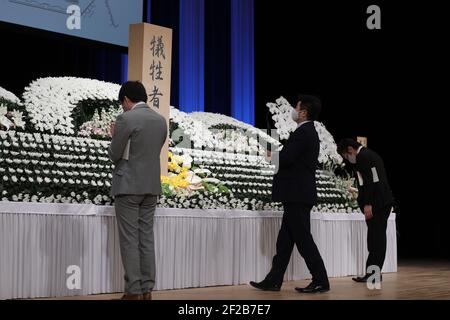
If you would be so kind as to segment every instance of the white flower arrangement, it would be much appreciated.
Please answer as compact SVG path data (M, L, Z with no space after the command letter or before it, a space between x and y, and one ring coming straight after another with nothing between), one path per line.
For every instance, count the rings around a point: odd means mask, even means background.
M281 140L287 140L292 132L296 131L297 125L291 117L292 106L289 103L284 97L280 97L280 98L276 100L276 103L267 103L266 106L268 107L274 121L274 125Z
M0 131L1 144L0 148L6 154L13 156L13 158L0 158L0 167L4 161L9 169L2 172L2 180L6 190L2 197L10 200L21 199L19 194L33 190L33 194L29 194L31 201L50 202L86 203L88 201L96 202L94 198L100 194L102 195L102 204L110 204L113 200L109 198L110 177L107 173L100 174L93 168L93 164L101 165L108 171L112 171L112 165L108 158L100 156L109 147L109 142L82 138L35 134L10 131ZM84 163L79 155L62 154L58 152L68 152L69 147L76 144L89 146L89 148L80 149L78 153L91 154L90 163ZM75 190L82 195L79 199L67 199L67 195ZM67 157L75 162L62 162L53 160ZM67 190L67 194L50 195ZM77 176L87 177L83 179L72 178ZM37 143L43 141L47 142L45 144ZM21 150L20 153L13 150Z
M0 182L5 186L0 197L5 200L37 202L112 204L113 199L109 197L113 166L107 155L109 141L91 139L92 135L104 137L109 124L120 111L117 107L98 111L92 119L82 125L78 133L86 137L74 137L72 111L79 102L87 99L116 100L120 86L89 79L65 78L46 78L35 81L25 90L24 102L36 132L30 133L0 130ZM281 204L272 202L271 195L272 182L275 166L266 161L264 143L270 143L278 148L281 144L261 130L226 116L209 113L187 114L171 107L171 119L192 142L193 147L182 145L170 149L182 165L190 188L175 188L169 185L169 192L162 195L158 206L184 208L211 208L257 210L282 210ZM353 211L350 195L343 191L345 184L334 177L328 170L318 170L317 177L319 199L318 210L326 210L334 212ZM333 138L321 123L316 123L316 128L321 138L321 163L339 162ZM276 102L283 107L272 106L273 114L278 115L277 127L281 137L288 137L290 124L290 104L280 99ZM17 119L16 128L23 116L16 111L15 117L9 116L8 122ZM8 99L16 103L21 101L8 94ZM47 134L41 131L53 132Z
M332 135L325 127L323 123L316 121L314 121L315 127L320 139L320 146L319 163L327 165L335 165L339 166L343 165L343 159L341 155L337 151L337 146Z
M249 155L222 153L218 152L187 149L171 148L171 151L175 154L189 154L194 160L194 165L202 169L195 169L195 173L208 172L212 178L218 179L229 188L235 199L240 200L244 197L255 199L258 203L257 207L250 204L240 203L239 207L254 210L261 210L255 208L263 208L274 210L279 209L281 204L271 202L271 195L272 181L275 168L265 161L264 157L253 156ZM347 204L350 204L349 195L345 192L343 188L338 187L333 174L325 170L318 170L317 174L319 201L320 205L337 205L344 204L347 211ZM354 204L349 207L353 210Z
M297 123L291 118L292 107L284 97L280 97L275 103L267 103L267 105L274 121L277 132L282 140L287 140L292 132L294 132L297 128ZM319 163L326 165L335 165L339 166L343 164L343 160L337 151L337 146L332 135L330 133L321 122L315 121L314 124L320 140L320 146Z
M170 114L170 118L172 122L178 124L179 128L183 131L182 134L186 137L188 137L193 144L193 147L200 150L204 147L211 149L213 149L217 143L216 140L212 133L205 124L192 118L186 113L179 110L174 107L171 107ZM191 148L190 143L186 142L184 138L182 145L187 148Z
M102 109L101 111L97 110L94 115L91 121L86 122L82 124L80 128L79 135L85 137L97 136L102 137L109 137L109 128L110 126L122 112L121 108L112 106L108 110Z
M2 105L0 105L0 128L3 127L5 127L7 131L8 129L14 125L12 121L8 119L7 114L8 116L8 111L6 106Z
M261 143L270 143L278 147L281 145L278 141L268 135L264 132L247 124L226 116L218 114L198 112L187 114L171 106L171 120L178 125L183 132L186 139L178 147L190 148L190 142L192 142L194 148L200 150L204 149L222 151L224 150L229 153L246 153L254 154L258 153L263 154L266 150ZM223 130L211 128L216 126L231 126L237 129Z
M22 128L22 130L25 126L25 122L23 120L23 113L19 111L15 110L8 112L8 109L6 105L2 104L0 104L0 128L3 127L7 130L11 128Z
M2 98L13 103L20 105L21 103L20 99L11 92L1 87L0 88L0 98Z
M22 112L13 108L18 107L22 105L20 99L18 98L12 93L0 87L0 98L1 102L0 107L0 129L4 128L4 129L8 130L12 128L16 129L19 128L25 129L25 122L23 119L23 112ZM8 112L8 103L10 105L10 109Z
M32 82L25 90L23 97L25 106L31 118L31 122L37 131L72 135L75 133L72 121L72 112L78 102L88 99L101 99L116 100L120 89L119 85L96 80L70 77L61 77L59 78L42 78Z
M250 125L236 119L220 114L204 112L195 112L190 114L192 118L203 123L208 128L220 126L231 126L241 130L230 130L232 134L230 143L226 144L224 149L240 152L241 149L252 153L265 151L265 148L260 143L267 143L272 144L278 147L282 145L275 139L263 131ZM222 133L221 139L218 141L223 141L224 136ZM233 148L232 146L234 141L235 147Z

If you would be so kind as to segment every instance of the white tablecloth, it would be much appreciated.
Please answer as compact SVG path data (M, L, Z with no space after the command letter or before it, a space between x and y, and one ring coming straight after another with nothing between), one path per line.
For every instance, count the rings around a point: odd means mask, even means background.
M73 205L0 202L0 299L83 295L123 291L123 271L120 258L118 236L113 208L88 205ZM229 210L191 210L158 208L155 219L155 237L157 270L155 290L222 285L234 285L246 283L251 280L262 280L270 268L282 215L280 212L260 212ZM367 228L362 214L312 213L311 227L313 236L321 253L330 277L338 277L363 274L367 255L366 240ZM388 242L384 272L397 272L396 222L394 212L389 219L387 234ZM303 260L295 249L285 280L297 280L311 277ZM81 290L69 290L65 284L69 275L65 272L70 264L81 267Z

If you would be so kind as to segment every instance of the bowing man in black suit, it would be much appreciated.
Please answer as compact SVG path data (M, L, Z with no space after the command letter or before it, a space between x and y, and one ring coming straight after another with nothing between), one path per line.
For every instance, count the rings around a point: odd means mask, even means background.
M318 118L321 108L321 103L319 99L313 96L301 95L296 108L292 110L292 117L298 124L296 131L292 133L279 154L274 153L272 157L278 157L278 171L274 177L272 195L274 201L283 203L284 211L281 228L278 235L276 247L276 254L273 259L272 267L270 271L262 282L249 282L254 287L262 290L279 291L295 244L299 252L304 259L309 270L312 275L312 282L307 288L296 288L297 292L306 293L325 292L329 290L329 283L327 273L322 258L310 232L310 213L313 206L317 203L316 172L320 147L320 141L313 122Z
M369 277L375 272L374 266L380 271L379 276L373 279L381 281L381 272L385 259L387 238L386 238L387 223L391 212L394 200L391 192L382 158L376 152L364 147L359 143L351 139L343 139L338 146L338 152L347 160L354 165L354 169L356 172L358 184L358 204L365 217L368 228L367 239L368 250L369 254L366 263L366 274L362 277L352 278L357 282L367 282Z

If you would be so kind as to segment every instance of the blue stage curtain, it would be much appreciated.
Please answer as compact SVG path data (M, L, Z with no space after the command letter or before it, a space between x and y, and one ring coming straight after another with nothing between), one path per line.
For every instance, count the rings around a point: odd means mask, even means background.
M121 54L121 83L119 84L122 84L128 80L128 54L124 53L126 54Z
M200 111L204 111L205 61L205 0L180 0L179 47L179 104L180 110L187 112Z
M151 13L152 11L152 1L150 0L145 0L145 2L144 7L146 11L145 10L144 17L144 22L151 23L152 19Z
M232 90L231 95L231 116L246 123L254 125L255 120L254 73L254 0L231 0L231 69L231 86Z

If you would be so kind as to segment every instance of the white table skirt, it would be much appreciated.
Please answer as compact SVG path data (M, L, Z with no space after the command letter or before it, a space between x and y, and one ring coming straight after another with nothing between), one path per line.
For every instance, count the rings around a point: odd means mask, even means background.
M0 202L0 299L84 295L123 291L123 271L120 258L118 234L113 207L104 207L89 205L74 205ZM234 285L247 283L251 280L262 280L270 268L282 216L281 212L262 212L227 210L191 210L158 208L155 216L156 276L156 290L223 285ZM362 214L313 213L311 217L312 234L321 253L330 277L339 277L363 274L367 255L366 238L367 228ZM396 222L394 212L388 222L387 238L388 244L383 272L397 272ZM303 260L295 249L286 274L285 280L297 280L311 278ZM81 290L69 290L65 284L69 275L65 272L70 264L81 267Z

